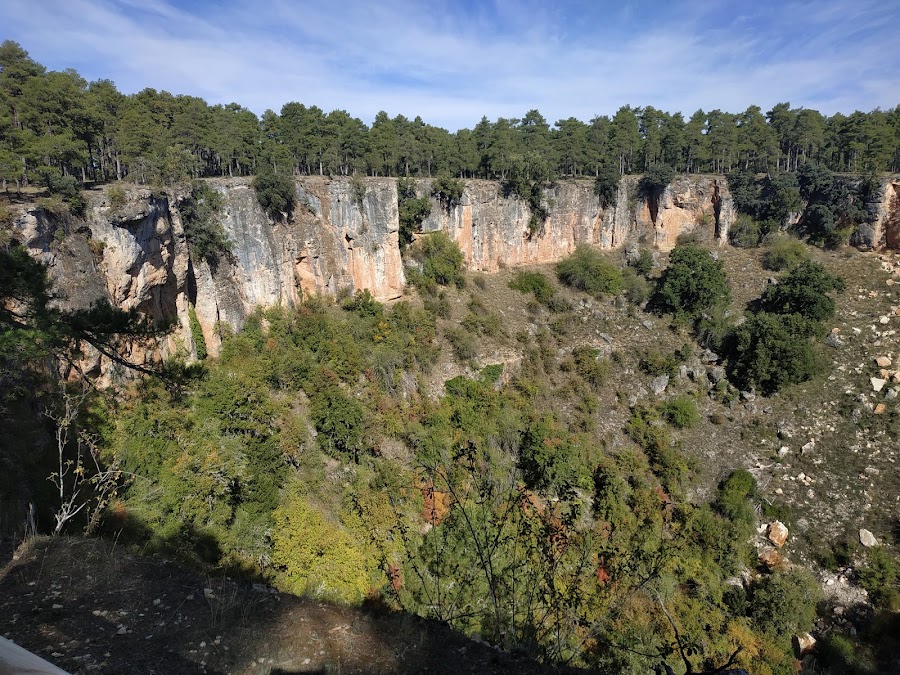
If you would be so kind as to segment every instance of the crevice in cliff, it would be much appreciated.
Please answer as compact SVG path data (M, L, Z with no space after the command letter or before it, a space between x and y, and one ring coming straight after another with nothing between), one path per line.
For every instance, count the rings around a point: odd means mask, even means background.
M718 180L712 180L712 191L711 202L713 207L714 223L714 229L715 239L719 240L723 238L721 228L720 217L722 205L721 204L721 198Z
M890 197L887 216L884 222L884 228L885 246L890 249L900 249L900 183L891 183L884 188L891 192Z

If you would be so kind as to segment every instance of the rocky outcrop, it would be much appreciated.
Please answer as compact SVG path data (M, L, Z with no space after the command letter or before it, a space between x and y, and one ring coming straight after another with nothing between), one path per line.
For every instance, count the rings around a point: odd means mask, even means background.
M368 289L381 300L399 297L406 282L398 242L398 202L395 178L369 178L361 182L345 178L305 177L296 181L297 208L289 220L274 223L260 208L249 179L212 179L209 184L222 195L221 224L230 243L230 253L213 265L191 257L178 204L184 193L174 190L158 191L132 186L123 191L98 190L86 193L88 208L84 222L61 222L35 209L18 218L19 238L52 269L68 304L84 306L103 296L124 309L135 308L149 317L176 321L175 329L162 345L134 346L131 356L140 361L178 352L194 353L198 326L210 355L218 353L222 326L237 329L257 306L292 305L311 294L335 295L342 289ZM524 200L503 195L498 182L469 180L460 204L447 210L435 201L423 231L445 230L458 242L471 269L489 272L508 266L554 262L568 255L581 243L608 250L639 242L662 249L671 249L680 233L700 231L706 239L724 241L735 212L724 180L712 177L680 177L652 200L641 196L638 177L623 177L615 202L601 209L591 181L561 181L545 192L548 216L536 233L529 232L530 210ZM102 367L99 355L90 355L89 371ZM420 194L427 194L431 181L419 181ZM194 309L196 320L193 332L190 308Z
M673 248L679 235L696 231L709 240L724 241L735 214L733 204L723 179L707 177L679 177L656 198L647 198L640 194L639 177L629 176L621 180L616 201L602 209L590 181L562 181L545 192L545 201L549 206L549 216L536 233L528 231L531 212L526 202L514 196L504 196L497 181L466 180L466 189L459 205L447 209L435 202L431 215L423 222L423 232L445 231L459 244L470 269L492 273L501 267L554 262L571 253L578 244L587 244L604 249L612 249L640 241L662 250ZM428 193L430 182L419 181L419 193Z

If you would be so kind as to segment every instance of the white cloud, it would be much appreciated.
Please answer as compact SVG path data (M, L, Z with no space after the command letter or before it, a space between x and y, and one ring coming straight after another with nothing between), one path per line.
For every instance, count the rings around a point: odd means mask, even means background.
M76 67L87 79L110 78L126 93L148 87L201 96L213 103L239 102L259 113L292 100L329 109L342 108L368 122L382 109L453 129L476 124L482 115L516 117L535 107L550 121L573 115L586 121L597 114L612 114L621 104L647 105L688 114L699 108L738 112L755 103L766 110L780 100L826 112L892 107L900 103L899 67L889 26L896 24L900 12L870 0L848 7L839 1L749 7L746 15L728 15L728 5L686 0L665 10L634 1L612 11L587 3L583 6L509 3L474 3L468 11L452 4L371 2L303 3L275 0L265 3L212 3L191 13L166 0L6 0L7 31L39 61L53 68Z

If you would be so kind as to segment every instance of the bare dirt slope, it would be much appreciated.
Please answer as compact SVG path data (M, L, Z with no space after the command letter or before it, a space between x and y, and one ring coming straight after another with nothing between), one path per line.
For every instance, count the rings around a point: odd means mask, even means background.
M469 639L440 624L376 606L360 608L341 607L278 593L264 586L206 577L168 561L125 553L108 541L77 538L38 538L20 548L15 559L0 574L0 634L72 673L144 673L149 674L210 673L260 674L265 673L374 673L383 674L428 673L575 673L580 671L551 669L526 658L508 654Z

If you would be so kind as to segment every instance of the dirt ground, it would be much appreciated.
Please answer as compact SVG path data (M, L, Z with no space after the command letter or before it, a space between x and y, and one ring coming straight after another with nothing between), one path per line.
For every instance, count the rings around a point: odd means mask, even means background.
M581 671L552 669L528 659L500 651L467 638L438 623L375 606L359 608L342 607L282 594L261 585L207 577L165 560L123 552L110 542L94 538L37 538L19 548L15 558L0 574L0 634L72 673L120 673L172 675L183 673L237 674L340 673L404 674L409 673L576 673Z

